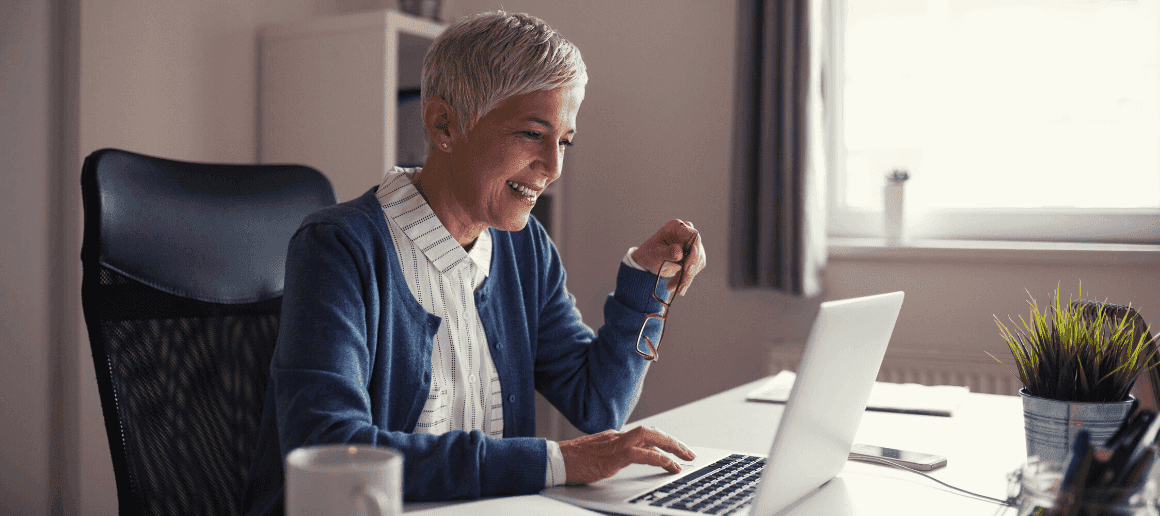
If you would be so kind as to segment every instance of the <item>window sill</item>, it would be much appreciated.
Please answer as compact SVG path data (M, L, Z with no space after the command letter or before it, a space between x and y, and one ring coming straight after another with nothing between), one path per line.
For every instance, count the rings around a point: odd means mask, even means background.
M880 238L845 238L831 237L828 241L829 258L833 260L894 261L902 260L951 262L956 261L1055 264L1083 264L1128 265L1139 264L1160 265L1160 245L1074 243L961 240L920 240L910 241L898 246L889 246Z

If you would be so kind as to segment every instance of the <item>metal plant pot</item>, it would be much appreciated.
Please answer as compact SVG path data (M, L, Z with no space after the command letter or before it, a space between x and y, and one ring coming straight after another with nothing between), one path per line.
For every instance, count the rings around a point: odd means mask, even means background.
M1055 400L1033 396L1025 389L1021 389L1020 394L1023 400L1027 451L1028 457L1038 456L1043 461L1063 463L1079 430L1088 430L1093 444L1102 445L1115 433L1128 415L1134 401L1133 397L1121 402L1072 402Z

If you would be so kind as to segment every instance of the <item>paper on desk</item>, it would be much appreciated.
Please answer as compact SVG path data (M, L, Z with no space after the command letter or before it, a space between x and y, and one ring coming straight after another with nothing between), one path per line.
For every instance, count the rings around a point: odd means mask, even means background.
M916 384L899 384L883 382L875 382L869 398L867 410L942 416L950 417L970 392L967 387L955 386L927 386ZM747 395L748 401L786 402L797 375L793 371L783 370Z

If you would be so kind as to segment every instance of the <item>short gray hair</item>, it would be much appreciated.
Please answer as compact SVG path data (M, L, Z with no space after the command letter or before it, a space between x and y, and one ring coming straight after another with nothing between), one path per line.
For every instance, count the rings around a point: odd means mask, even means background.
M458 115L460 132L467 133L481 117L512 96L565 86L584 86L587 82L586 68L579 51L574 45L540 19L526 14L514 14L498 11L469 16L459 20L440 34L426 53L423 65L421 99L424 105L429 98L440 97L449 103Z

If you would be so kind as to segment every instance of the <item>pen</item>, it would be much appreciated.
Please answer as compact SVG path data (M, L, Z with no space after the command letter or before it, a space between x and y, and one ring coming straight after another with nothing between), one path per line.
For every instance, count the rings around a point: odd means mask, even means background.
M1115 476L1110 483L1116 485L1122 485L1127 472L1125 470L1130 469L1139 462L1147 451L1151 450L1154 443L1160 430L1160 417L1153 417L1147 428L1134 442L1130 454L1125 462L1115 464L1116 468L1114 471Z
M1077 434L1070 453L1068 463L1068 467L1064 475L1061 486L1065 487L1073 483L1079 466L1086 454L1090 443L1090 433L1085 430L1080 430Z
M1109 496L1105 501L1105 505L1114 506L1124 502L1140 489L1146 479L1146 473L1149 472L1155 459L1155 447L1150 447L1149 452L1129 468L1122 484L1111 485L1112 489L1106 490Z
M1078 435L1072 454L1072 460L1067 474L1061 487L1060 494L1056 504L1059 516L1075 516L1084 504L1086 488L1092 472L1094 456L1092 449L1088 444L1091 435L1086 431L1081 431Z
M1138 402L1133 398L1133 408L1129 411L1130 415L1120 427L1105 443L1105 447L1110 448L1117 448L1120 441L1133 438L1138 433L1146 428L1156 414L1148 409L1135 411Z

